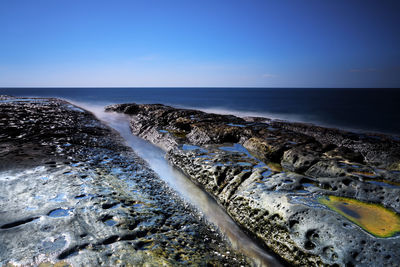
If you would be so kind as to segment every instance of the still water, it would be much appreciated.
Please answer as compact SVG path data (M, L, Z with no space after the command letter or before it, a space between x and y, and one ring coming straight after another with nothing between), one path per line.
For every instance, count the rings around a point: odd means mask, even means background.
M219 113L226 113L243 116L252 115L294 121L317 123L323 126L336 127L359 131L374 131L387 133L400 134L400 89L363 89L325 88L321 89L315 88L0 88L0 94L19 96L59 97L76 101L82 101L103 105L132 102L141 103L159 103L182 107L192 108Z
M260 247L243 232L222 208L217 204L215 200L180 172L169 165L165 158L165 152L159 148L144 140L131 134L129 127L129 118L122 114L110 113L104 112L104 107L80 102L73 102L77 105L92 112L101 120L117 131L125 140L127 145L131 147L134 151L148 163L151 169L155 171L161 179L168 183L168 185L176 191L188 202L198 209L205 217L208 221L217 226L220 231L228 238L233 248L243 253L253 260L256 266L281 266L279 261Z

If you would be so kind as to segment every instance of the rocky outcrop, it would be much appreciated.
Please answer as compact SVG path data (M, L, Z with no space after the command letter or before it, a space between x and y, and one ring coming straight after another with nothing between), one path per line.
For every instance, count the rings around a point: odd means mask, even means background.
M316 126L311 124L293 123L276 121L271 124L275 127L278 127L282 129L286 129L311 136L323 144L333 144L341 148L348 148L352 151L355 151L362 154L363 158L369 163L375 166L400 171L400 154L399 137L395 137L377 133L369 134L354 133L347 131Z
M133 133L165 149L168 160L211 194L243 228L264 244L293 265L340 266L396 266L400 260L400 215L400 174L398 164L400 157L400 144L397 137L373 134L358 134L310 125L278 121L262 118L248 118L204 113L200 111L179 109L161 105L122 104L109 106L105 110L125 113L131 115L131 128Z
M248 265L248 260L232 251L217 232L205 223L202 218L163 183L132 150L124 146L118 134L99 121L91 113L58 99L16 98L1 96L0 104L0 266L153 266L222 265L233 266Z

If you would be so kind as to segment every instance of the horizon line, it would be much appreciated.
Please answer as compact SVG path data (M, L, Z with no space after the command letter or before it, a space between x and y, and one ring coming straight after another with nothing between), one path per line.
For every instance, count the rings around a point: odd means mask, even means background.
M56 89L57 88L65 88L63 89L72 88L82 88L93 89L100 88L98 89L105 88L124 88L128 89L143 88L167 88L165 89L172 88L180 89L189 88L198 88L223 89L232 88L243 89L247 88L252 89L400 89L400 87L308 87L304 86L294 87L267 87L245 86L10 86L4 87L0 86L0 89L38 89L43 88L43 89L47 88L51 89L52 88Z

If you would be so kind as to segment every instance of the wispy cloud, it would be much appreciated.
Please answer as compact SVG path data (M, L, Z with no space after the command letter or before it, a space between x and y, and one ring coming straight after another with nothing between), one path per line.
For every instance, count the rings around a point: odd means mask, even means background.
M374 68L367 68L363 69L350 69L349 72L359 72L357 73L364 72L362 73L371 72L375 72L379 71L378 69Z

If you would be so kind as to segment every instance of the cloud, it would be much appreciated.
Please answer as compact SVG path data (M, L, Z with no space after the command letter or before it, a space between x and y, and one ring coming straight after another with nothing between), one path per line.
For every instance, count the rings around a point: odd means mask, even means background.
M265 78L273 78L277 76L278 75L272 74L265 73L267 74L263 74L262 77Z
M362 73L369 72L375 72L379 71L378 69L374 68L368 68L364 69L350 69L349 72L359 72L357 73L364 72Z

